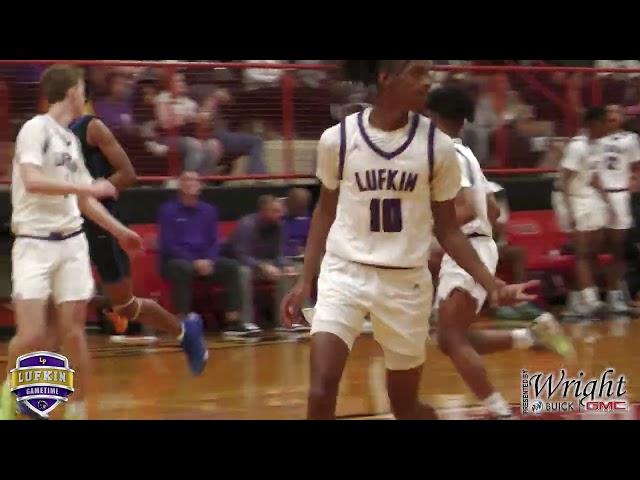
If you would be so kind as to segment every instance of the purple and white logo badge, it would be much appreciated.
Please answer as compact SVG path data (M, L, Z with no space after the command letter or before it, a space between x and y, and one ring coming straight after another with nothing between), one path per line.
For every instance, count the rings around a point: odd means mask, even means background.
M47 418L50 412L62 402L66 402L74 390L73 386L74 372L69 366L68 360L65 356L55 353L43 351L19 356L16 362L16 368L11 370L11 390L16 396L22 411L28 409L43 418Z

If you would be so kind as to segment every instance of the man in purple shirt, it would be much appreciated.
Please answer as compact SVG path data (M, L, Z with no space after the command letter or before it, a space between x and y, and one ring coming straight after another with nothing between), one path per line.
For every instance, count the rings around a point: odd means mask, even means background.
M311 197L308 190L301 188L292 188L289 192L287 199L287 213L284 220L285 250L286 257L299 257L303 255L306 244L310 226L311 219L309 213L309 209Z
M198 278L222 284L226 291L226 317L225 334L242 336L255 333L260 330L251 322L251 305L243 305L243 294L240 273L240 267L237 261L219 257L219 245L217 237L218 221L217 209L212 205L200 200L201 184L198 172L184 171L180 178L180 189L177 198L162 205L159 216L159 245L162 276L172 283L172 290L174 306L179 315L186 315L191 311L193 278Z
M270 195L262 195L259 200L259 212L241 217L236 229L229 239L228 244L229 255L238 260L243 265L242 272L246 303L252 301L251 280L255 278L275 283L277 287L272 323L275 327L277 320L280 301L295 282L297 275L295 269L284 255L284 246L285 240L282 221L284 209L281 201Z

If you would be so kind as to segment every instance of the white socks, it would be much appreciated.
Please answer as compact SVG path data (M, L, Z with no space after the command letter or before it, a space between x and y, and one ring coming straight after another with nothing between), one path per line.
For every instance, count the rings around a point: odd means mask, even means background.
M492 415L497 416L511 416L511 410L507 403L499 392L495 392L482 401L485 407Z
M177 336L177 340L178 342L182 342L184 336L185 330L184 324L185 323L181 322L181 331L179 335Z
M528 328L524 328L520 329L515 329L510 333L512 333L513 343L514 348L519 349L527 349L531 348L534 344L534 340L533 336L531 332Z
M599 301L598 289L595 287L588 287L581 292L585 305L596 305Z

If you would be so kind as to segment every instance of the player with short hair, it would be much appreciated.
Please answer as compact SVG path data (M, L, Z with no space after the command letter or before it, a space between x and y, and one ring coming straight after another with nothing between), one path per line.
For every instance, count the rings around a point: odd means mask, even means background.
M559 182L560 192L553 201L557 220L561 229L571 234L576 250L575 284L577 292L569 296L568 307L576 314L582 316L590 316L598 314L605 305L600 301L594 275L598 267L597 255L603 242L603 230L606 224L617 215L608 202L608 192L597 188L597 171L602 154L602 144L599 140L607 133L605 109L599 107L591 107L585 114L583 122L587 134L574 137L566 147L561 164L561 169Z
M114 324L116 333L125 333L129 320L136 321L166 333L179 341L183 340L184 328L201 322L194 313L189 322L183 324L177 317L166 310L152 299L135 297L132 286L129 257L120 247L116 239L107 231L89 219L85 219L84 227L88 242L91 260L96 267L105 293L110 303L111 311L106 313ZM98 117L91 115L86 115L73 122L70 128L80 141L82 151L88 171L95 178L105 178L112 183L119 193L134 184L136 180L135 170L127 154L108 127ZM195 374L202 374L205 364L200 357L192 355L189 359L191 371ZM118 205L115 199L105 199L101 203L115 218L119 217Z
M492 301L521 301L532 298L522 292L532 284L506 286L489 272L456 223L454 200L460 187L460 173L452 140L421 114L429 88L430 62L417 60L384 60L380 61L347 61L345 70L350 80L378 85L378 94L374 107L346 117L340 124L325 130L319 142L317 175L322 183L319 200L314 211L305 256L303 276L281 304L281 316L286 327L295 322L320 266L322 253L326 249L318 281L318 298L312 320L310 388L307 417L313 419L334 419L339 384L345 364L356 337L360 334L365 316L370 313L375 338L383 350L387 372L387 387L393 413L397 419L428 419L437 417L434 409L418 401L418 389L425 357L425 345L433 295L431 276L427 266L431 241L434 233L444 249L488 291Z
M449 255L445 254L442 260L434 308L437 312L437 337L440 348L449 357L467 385L482 402L492 418L511 418L511 409L502 396L491 383L479 355L515 348L530 348L535 345L545 347L564 355L570 354L572 350L552 315L545 313L536 318L531 327L506 331L470 330L471 324L476 321L487 297L487 291ZM493 226L496 222L500 212L491 187L471 149L463 144L460 137L465 121L474 121L475 108L472 98L464 89L452 85L436 89L430 93L427 105L431 120L436 122L437 127L452 138L461 172L461 187L455 198L455 214L457 222L489 272L494 273L498 262L498 248L493 238Z
M87 418L87 409L85 400L89 373L89 354L85 332L87 305L94 292L94 287L87 240L83 230L83 214L114 236L124 250L138 250L141 246L141 238L112 216L97 199L114 197L118 194L113 184L104 179L93 180L85 165L80 144L68 127L72 121L82 115L85 103L85 85L81 69L66 65L53 65L42 74L41 85L50 106L47 114L38 115L25 123L18 135L14 159L12 185L12 230L16 238L12 250L13 298L15 306L16 333L9 344L7 370L12 370L19 355L43 349L46 344L46 328L49 298L56 306L57 314L55 320L62 335L61 345L75 372L74 397L65 410L65 418ZM16 407L7 378L0 393L0 419L14 418ZM199 356L203 358L202 325L196 323L186 332L192 344L200 346Z
M640 166L640 143L637 134L623 130L624 116L622 108L618 105L607 105L606 110L606 120L608 135L601 139L603 149L602 158L598 165L597 176L599 180L595 185L606 192L611 208L615 213L612 220L605 225L605 241L607 245L607 250L611 253L613 260L608 277L608 289L607 298L608 310L612 313L624 314L630 312L623 286L625 271L624 247L626 236L633 225L629 185L632 173Z

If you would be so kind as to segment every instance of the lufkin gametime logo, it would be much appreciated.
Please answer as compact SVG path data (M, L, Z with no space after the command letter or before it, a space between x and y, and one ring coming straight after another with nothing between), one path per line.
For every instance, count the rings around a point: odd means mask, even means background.
M26 408L43 418L47 418L50 412L62 402L66 402L73 391L74 370L69 367L68 359L62 355L44 351L19 356L16 362L16 368L11 370L11 391L15 394L22 409Z

